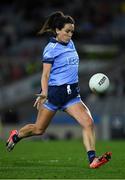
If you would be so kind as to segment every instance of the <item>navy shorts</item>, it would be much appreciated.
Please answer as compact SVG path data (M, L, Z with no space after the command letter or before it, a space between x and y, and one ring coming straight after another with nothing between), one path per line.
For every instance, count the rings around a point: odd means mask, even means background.
M49 86L48 89L48 97L47 101L43 104L44 106L45 107L50 110L55 111L60 109L63 110L70 106L71 105L72 105L81 101L80 94L80 90L78 84L79 83L76 83L72 84L66 84L59 86Z

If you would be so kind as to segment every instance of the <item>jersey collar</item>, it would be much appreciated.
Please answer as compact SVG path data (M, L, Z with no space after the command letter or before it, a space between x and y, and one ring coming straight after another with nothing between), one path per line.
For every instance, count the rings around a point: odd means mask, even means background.
M62 45L67 46L68 43L62 42L57 41L55 38L56 37L51 37L50 40L50 42L62 44Z

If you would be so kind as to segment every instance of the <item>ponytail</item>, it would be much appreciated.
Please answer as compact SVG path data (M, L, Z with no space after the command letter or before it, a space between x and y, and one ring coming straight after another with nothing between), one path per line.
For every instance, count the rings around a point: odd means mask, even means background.
M62 13L64 12L58 11L54 13L49 16L43 25L43 26L38 33L38 34L42 35L41 34L48 32L53 33L51 34L56 35L56 28L61 29L63 28L66 23L70 23L73 24L75 23L73 18L70 16L66 16Z

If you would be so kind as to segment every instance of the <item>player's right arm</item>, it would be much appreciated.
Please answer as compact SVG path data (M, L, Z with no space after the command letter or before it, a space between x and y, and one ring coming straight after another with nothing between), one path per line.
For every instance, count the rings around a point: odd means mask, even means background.
M48 95L48 82L49 78L52 65L53 64L47 63L43 63L43 70L41 80L42 96L43 95L47 97Z
M46 101L48 94L48 82L49 78L52 65L53 64L47 63L43 63L43 69L41 79L41 87L42 91L39 95L38 93L38 96L34 104L34 108L36 106L38 110L39 110L39 109L44 102Z

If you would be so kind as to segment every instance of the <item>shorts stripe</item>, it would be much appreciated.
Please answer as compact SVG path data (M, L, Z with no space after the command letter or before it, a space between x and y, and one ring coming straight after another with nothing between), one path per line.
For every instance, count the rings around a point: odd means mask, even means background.
M49 110L54 111L60 110L64 110L73 105L74 104L81 102L81 97L77 97L72 99L63 106L59 107L54 105L51 103L47 101L42 105Z

